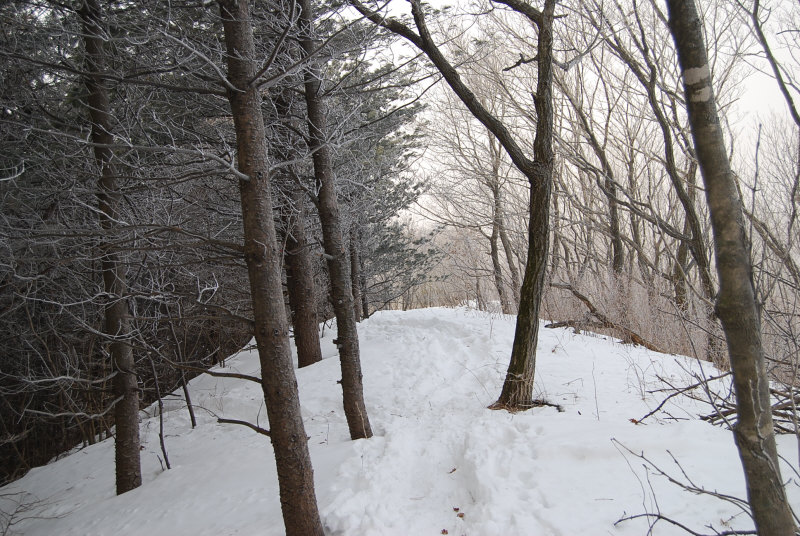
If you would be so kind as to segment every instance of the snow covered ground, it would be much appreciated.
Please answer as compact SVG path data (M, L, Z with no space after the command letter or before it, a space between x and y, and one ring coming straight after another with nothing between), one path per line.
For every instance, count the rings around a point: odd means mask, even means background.
M367 404L375 438L350 442L341 406L340 375L331 330L325 332L323 362L297 372L323 524L330 535L645 535L652 521L640 518L614 525L623 516L658 512L702 533L752 527L748 516L731 503L685 491L658 475L637 453L680 480L724 494L745 497L742 471L730 432L692 418L709 407L681 398L667 404L671 415L690 419L636 422L665 396L646 393L662 387L657 375L688 384L697 364L686 358L657 354L599 336L576 335L570 330L540 330L536 394L564 407L562 413L548 406L514 414L486 409L499 394L513 339L514 319L470 310L437 308L404 312L379 312L359 326ZM105 441L30 472L26 477L0 490L0 509L8 514L18 502L33 504L27 512L19 512L11 533L31 535L283 535L273 456L268 439L242 426L217 424L215 415L258 422L267 428L260 387L245 381L199 377L190 384L200 424L192 430L184 404L174 399L166 404L166 442L172 470L161 469L157 419L143 414L141 429L144 486L118 497L114 495L113 441ZM226 360L227 369L258 375L258 359L252 350ZM782 469L794 507L800 506L800 477L786 462ZM798 460L795 438L782 436L778 443L785 460ZM664 520L656 525L653 535L686 534Z

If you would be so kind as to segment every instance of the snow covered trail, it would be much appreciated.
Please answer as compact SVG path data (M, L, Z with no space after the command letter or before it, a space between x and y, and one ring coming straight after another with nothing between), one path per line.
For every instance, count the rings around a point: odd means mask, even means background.
M647 392L660 386L658 375L680 383L697 364L686 358L657 354L599 336L576 335L569 330L539 330L536 395L563 406L563 412L547 407L514 414L486 409L499 395L513 339L514 318L487 314L468 309L436 308L404 312L381 312L359 325L366 399L375 438L350 442L341 406L340 371L330 329L323 342L324 362L297 371L323 523L330 535L498 535L502 534L569 535L644 535L650 526L644 518L613 526L620 516L658 511L704 533L709 523L721 530L749 525L745 515L728 503L685 492L643 467L643 461L625 450L641 453L674 476L684 470L698 485L744 498L742 472L730 433L697 420L633 423L661 401ZM0 495L23 492L42 500L37 518L20 522L12 530L29 535L228 535L283 534L272 450L266 439L242 427L217 424L214 414L266 424L260 386L238 380L199 377L189 384L201 417L198 428L191 430L184 406L171 401L165 415L171 471L160 468L156 417L142 422L144 486L117 498L113 494L113 442L102 442L35 471L0 491ZM227 361L229 369L257 375L258 359L248 350ZM692 416L707 409L678 399L668 405L673 416ZM798 459L791 437L778 438L786 459ZM684 534L675 527L660 522L653 535ZM800 505L800 491L796 478L789 486L790 498ZM784 478L793 478L792 470L784 466ZM0 508L8 510L10 502L0 498Z

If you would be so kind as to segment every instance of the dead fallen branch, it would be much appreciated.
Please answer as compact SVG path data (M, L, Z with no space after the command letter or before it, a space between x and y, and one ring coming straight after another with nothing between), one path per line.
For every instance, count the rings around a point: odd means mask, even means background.
M569 284L561 283L551 283L551 287L569 291L580 301L587 307L590 317L594 317L598 322L590 324L586 322L582 323L591 327L610 329L617 331L622 335L622 339L656 352L666 353L627 327L621 326L611 321L607 316L600 312L588 298ZM582 325L580 321L567 321L552 324L544 325L548 328L563 327L567 326L572 327L579 327Z

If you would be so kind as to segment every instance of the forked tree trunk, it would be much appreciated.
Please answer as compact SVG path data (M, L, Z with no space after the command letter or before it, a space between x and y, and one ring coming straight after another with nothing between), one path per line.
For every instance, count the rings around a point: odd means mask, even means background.
M126 295L127 287L125 268L120 257L111 244L113 237L107 236L100 242L102 278L108 301L105 307L105 333L111 339L110 354L114 372L113 387L114 394L116 487L117 495L141 486L140 447L138 413L139 407L138 384L132 347L125 340L132 331ZM83 26L85 51L87 101L90 119L92 125L91 136L96 164L100 171L98 201L100 224L105 233L111 233L120 219L118 210L121 201L113 159L109 93L103 77L106 66L104 46L107 36L99 3L95 0L85 0L79 12Z
M310 253L310 246L306 238L306 225L305 194L297 187L293 192L294 204L297 210L291 217L287 230L285 258L285 265L290 309L292 314L292 323L299 367L304 367L318 362L322 360L319 336L319 329L315 304L315 288L313 276L313 265Z
M309 147L312 152L315 176L319 193L317 206L322 227L323 241L330 280L332 302L337 322L337 345L340 355L344 409L351 438L355 439L372 437L372 432L364 401L357 326L354 312L350 262L344 239L330 151L326 138L326 118L321 93L321 82L319 69L313 66L313 61L306 68L304 73L309 135ZM310 0L301 0L301 13L299 19L301 45L306 56L312 56L316 47L313 35L313 14Z
M744 232L743 210L727 155L714 97L710 70L702 34L702 27L693 0L668 0L669 24L675 41L684 82L685 98L696 151L705 186L712 225L720 286L716 307L725 334L733 372L737 406L738 421L734 429L734 436L744 470L749 500L757 531L760 536L793 536L796 529L780 473L770 405L769 385L761 339L760 316L756 300L748 240Z
M283 299L280 268L281 256L278 250L274 223L265 129L261 107L261 95L255 84L256 77L255 48L248 0L219 0L227 54L228 79L236 89L228 92L234 123L237 145L238 170L250 179L239 181L245 242L244 249L250 284L257 344L261 368L262 384L276 462L280 497L286 533L293 536L323 535L314 489L313 473L301 414L296 381L289 345L288 327Z

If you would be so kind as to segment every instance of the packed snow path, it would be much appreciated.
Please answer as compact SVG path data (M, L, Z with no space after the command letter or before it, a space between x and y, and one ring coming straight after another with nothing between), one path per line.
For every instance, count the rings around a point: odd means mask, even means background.
M663 399L647 392L663 387L656 376L690 384L688 370L698 370L698 364L686 358L657 354L600 336L575 335L571 330L540 330L536 384L537 396L562 406L563 413L548 406L514 414L486 409L499 394L513 341L514 318L461 309L438 308L403 312L381 312L359 325L366 399L376 437L350 442L341 406L340 371L330 329L322 342L325 361L297 372L323 522L329 535L374 535L644 535L650 523L642 518L613 525L621 516L659 512L703 533L751 526L747 516L730 503L684 491L644 467L643 460L628 452L641 453L670 474L681 477L681 469L700 487L744 498L745 494L740 464L730 433L693 418L708 408L684 399L669 403L670 414L690 420L635 422ZM190 383L201 423L192 431L183 402L174 400L166 404L167 449L174 469L165 471L161 468L157 417L144 418L142 424L144 486L119 497L114 496L113 441L94 445L30 473L24 478L0 491L0 508L7 512L19 501L36 502L33 511L22 513L11 531L29 535L279 535L283 533L273 458L268 439L240 426L216 424L216 415L267 425L259 386L245 381L200 377ZM226 360L227 369L258 375L258 359L252 350ZM786 464L782 470L794 505L800 504L797 474ZM781 437L778 442L786 459L797 460L793 438ZM660 522L653 535L686 534L674 526Z

